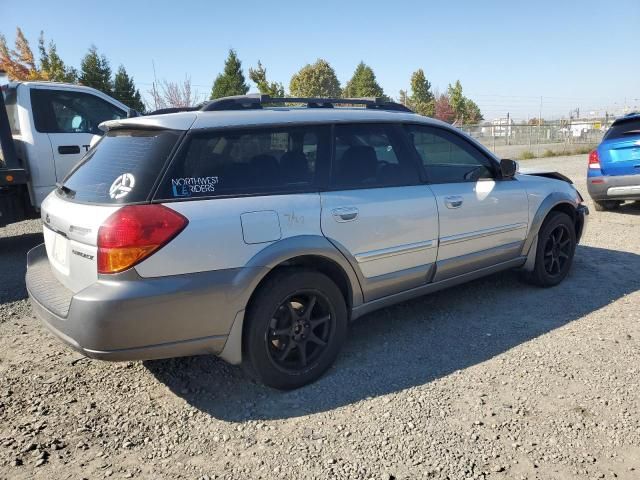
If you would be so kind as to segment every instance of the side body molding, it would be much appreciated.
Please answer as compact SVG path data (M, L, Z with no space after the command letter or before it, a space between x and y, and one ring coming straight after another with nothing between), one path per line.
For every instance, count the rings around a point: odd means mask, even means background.
M575 198L565 192L552 192L542 201L531 221L529 231L522 247L522 255L527 255L527 260L523 268L530 271L533 270L535 260L538 234L545 219L551 210L558 205L563 204L569 205L575 209L579 204Z

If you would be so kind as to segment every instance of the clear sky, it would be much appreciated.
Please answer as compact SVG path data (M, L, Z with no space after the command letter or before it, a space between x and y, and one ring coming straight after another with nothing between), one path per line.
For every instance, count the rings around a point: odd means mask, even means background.
M465 0L451 1L285 1L124 1L92 2L80 1L0 0L0 31L13 44L16 26L21 26L35 50L40 29L45 31L46 38L55 40L63 60L77 67L91 43L107 56L114 70L123 63L144 94L154 81L153 60L157 78L178 81L188 75L201 96L208 96L214 78L221 70L229 48L235 48L246 70L261 60L271 80L282 81L287 89L292 73L321 56L332 64L344 85L361 59L372 67L386 93L396 98L400 89L407 89L411 72L422 67L436 90L445 91L448 84L460 78L465 94L475 100L488 120L510 113L515 118L537 117L542 95L542 118L567 116L570 109L579 107L582 113L640 107L640 0L518 1Z

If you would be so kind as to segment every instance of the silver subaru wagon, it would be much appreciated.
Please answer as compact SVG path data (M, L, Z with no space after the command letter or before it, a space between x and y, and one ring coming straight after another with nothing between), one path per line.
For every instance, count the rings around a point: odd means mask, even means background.
M415 114L401 105L377 99L319 99L240 96L209 102L195 110L106 122L101 127L107 132L41 206L45 243L29 251L26 283L35 312L55 335L88 357L109 360L136 360L213 353L232 363L243 364L256 379L278 389L296 388L319 378L334 362L346 338L349 322L371 311L505 269L520 268L524 278L540 286L554 286L566 278L589 211L567 177L551 172L523 176L511 160L499 160L479 143L449 125Z

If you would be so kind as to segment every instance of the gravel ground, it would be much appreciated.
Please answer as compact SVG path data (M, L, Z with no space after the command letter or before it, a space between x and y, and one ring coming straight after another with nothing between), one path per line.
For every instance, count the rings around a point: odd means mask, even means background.
M0 439L0 478L210 478L372 478L529 479L640 478L640 276L640 205L628 204L615 213L592 212L587 234L577 252L574 267L566 282L554 289L538 289L519 283L511 271L369 314L353 326L347 346L333 369L317 383L294 392L280 393L249 382L239 369L210 356L148 362L108 363L85 359L59 343L34 318L26 301L23 281L25 251L41 241L38 222L22 222L0 233ZM584 192L586 156L527 161L526 166L552 166L573 178Z

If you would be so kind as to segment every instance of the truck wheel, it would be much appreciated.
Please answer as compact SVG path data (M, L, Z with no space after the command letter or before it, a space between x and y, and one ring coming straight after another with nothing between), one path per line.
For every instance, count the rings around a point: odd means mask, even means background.
M527 282L543 287L550 287L559 284L567 275L570 269L576 248L576 236L574 223L567 214L560 212L550 212L539 231L535 263L533 271L525 273L524 277Z
M595 201L594 199L594 206L596 211L600 211L613 210L617 209L620 205L621 203L620 201L612 200L607 200Z
M248 309L243 339L244 354L243 363L248 373L262 383L271 387L284 390L295 389L312 382L321 376L334 362L347 336L347 308L341 291L327 276L311 270L283 270L270 278L257 292Z

